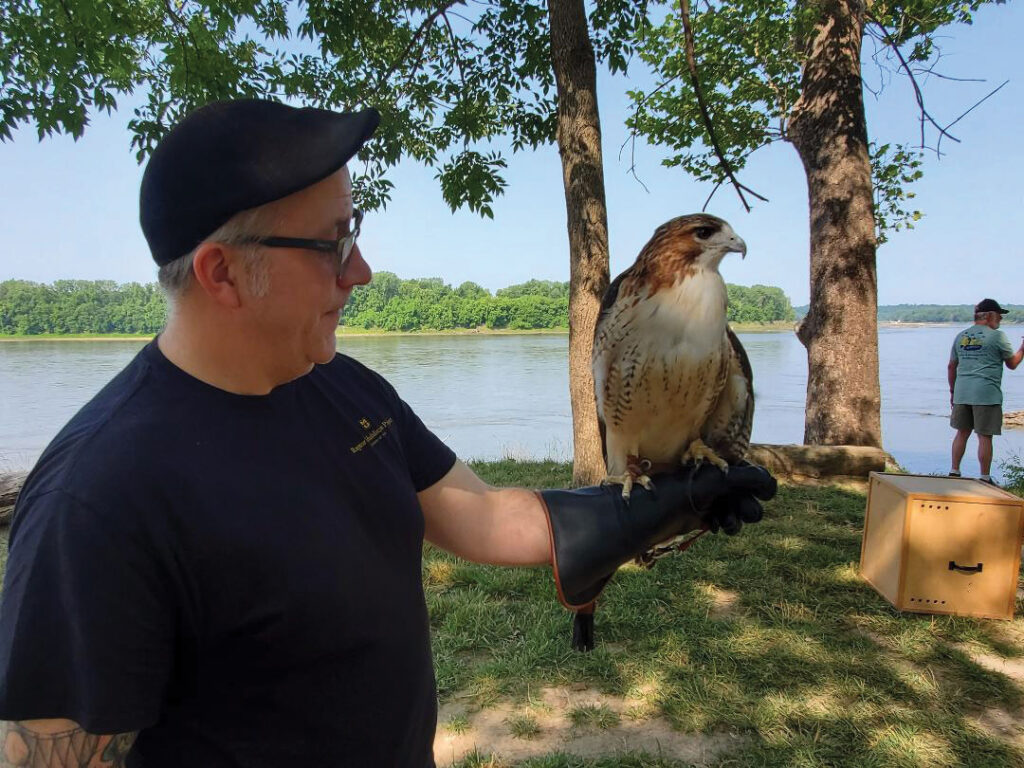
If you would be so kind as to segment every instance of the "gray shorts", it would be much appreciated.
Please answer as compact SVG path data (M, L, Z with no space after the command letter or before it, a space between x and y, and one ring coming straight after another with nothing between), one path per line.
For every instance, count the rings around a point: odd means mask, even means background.
M953 404L950 420L951 427L960 430L972 430L981 435L1001 435L1002 415L1002 407L998 405L977 405Z

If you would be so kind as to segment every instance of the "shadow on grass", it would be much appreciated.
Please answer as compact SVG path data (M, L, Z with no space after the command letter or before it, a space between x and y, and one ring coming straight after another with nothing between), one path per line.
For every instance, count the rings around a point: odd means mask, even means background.
M1018 683L978 665L953 644L970 643L1000 656L1021 656L1024 623L900 614L857 576L865 497L837 489L784 487L767 509L765 520L735 537L707 536L685 554L663 560L650 571L626 566L604 593L597 616L598 649L587 655L569 649L570 614L558 605L547 569L511 569L471 565L427 547L423 573L432 619L437 676L442 702L457 692L483 707L500 700L521 701L538 685L587 685L609 694L643 696L651 711L684 732L740 732L750 736L725 760L728 765L931 766L1024 766L1024 753L1012 741L980 724L992 709L1019 723L1024 696ZM569 484L567 465L503 462L474 468L491 483L535 487ZM555 755L518 764L534 767L629 765L621 755L612 763ZM635 757L637 766L673 765L662 758ZM733 595L729 611L716 611L716 594ZM479 754L466 759L495 760Z

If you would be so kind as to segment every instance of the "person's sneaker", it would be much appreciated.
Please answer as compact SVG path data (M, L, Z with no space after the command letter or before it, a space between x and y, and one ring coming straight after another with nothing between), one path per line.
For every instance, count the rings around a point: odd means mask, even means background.
M997 488L1001 487L990 478L979 478L979 481Z
M961 477L961 473L957 471L950 471L948 474L949 477L954 478L959 478Z

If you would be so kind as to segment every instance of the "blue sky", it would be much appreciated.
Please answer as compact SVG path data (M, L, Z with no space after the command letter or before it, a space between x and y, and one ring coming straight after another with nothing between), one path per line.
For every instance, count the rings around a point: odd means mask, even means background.
M1005 79L1011 82L952 129L962 143L943 142L945 157L926 156L923 179L914 185L916 207L926 214L914 230L897 233L878 251L880 303L973 303L987 295L1006 303L1024 303L1024 282L1017 275L1024 253L1016 228L1024 198L1024 163L1019 139L1024 119L1024 68L1019 36L1024 27L1024 6L983 7L972 27L952 27L942 41L944 74L987 79L985 83L932 80L926 86L927 107L941 121L951 120ZM0 280L14 278L46 282L64 278L151 282L156 276L137 222L137 198L142 169L136 164L126 128L130 109L110 116L98 115L78 143L63 135L37 140L35 129L23 128L0 151ZM508 156L507 190L494 206L495 220L482 219L466 210L452 214L443 202L433 172L409 162L391 174L396 187L388 209L366 216L360 246L374 269L392 271L404 278L437 276L454 285L470 279L491 290L531 279L568 280L568 244L560 162L554 146L534 152ZM796 305L808 301L808 227L806 182L794 148L781 143L758 152L740 179L770 200L745 213L731 188L721 188L707 210L729 220L750 247L746 260L730 256L721 267L727 281L745 285L760 283L781 286ZM613 277L628 266L659 223L675 216L700 210L711 188L690 179L682 170L661 167L662 150L640 144L636 150L637 170L649 192L628 174L630 159L623 122L629 111L625 90L648 82L639 72L631 80L600 73L599 84ZM870 136L877 142L915 143L919 135L916 106L908 84L895 77L878 99L866 93ZM870 85L878 86L878 75L869 62L864 71Z

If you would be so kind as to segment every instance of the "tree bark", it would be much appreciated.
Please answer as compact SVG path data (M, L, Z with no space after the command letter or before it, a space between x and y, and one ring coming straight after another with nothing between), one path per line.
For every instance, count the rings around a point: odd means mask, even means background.
M583 0L548 0L551 41L551 59L557 85L557 140L562 164L570 248L569 359L570 394L573 418L574 452L573 481L577 486L597 483L605 473L598 426L591 363L593 335L601 301L609 281L608 237L600 127L596 89L596 67Z
M878 355L876 245L870 161L862 92L860 59L865 7L862 0L824 0L814 5L819 14L814 30L807 40L808 54L802 77L802 92L790 120L789 135L804 164L808 185L810 216L810 304L808 313L796 332L808 353L808 376L804 440L805 444L881 446L880 400Z

